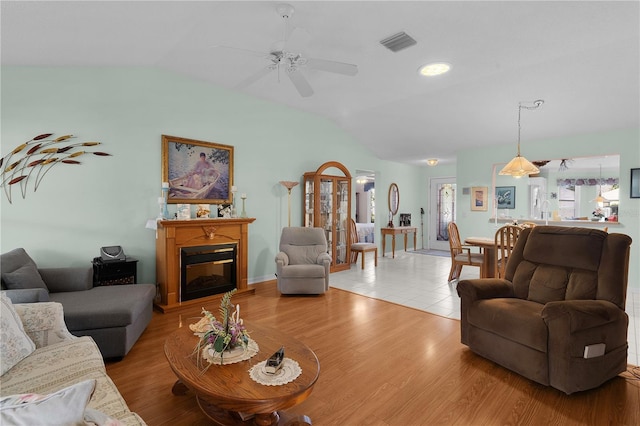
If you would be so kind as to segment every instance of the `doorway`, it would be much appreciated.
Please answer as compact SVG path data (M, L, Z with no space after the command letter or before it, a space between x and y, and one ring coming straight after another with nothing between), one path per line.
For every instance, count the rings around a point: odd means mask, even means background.
M429 249L438 250L449 250L449 239L447 225L452 221L456 221L456 180L454 176L447 178L430 178L429 215Z
M356 170L355 177L355 192L356 196L355 213L355 219L359 242L374 242L375 205L376 201L375 192L375 172L364 170Z

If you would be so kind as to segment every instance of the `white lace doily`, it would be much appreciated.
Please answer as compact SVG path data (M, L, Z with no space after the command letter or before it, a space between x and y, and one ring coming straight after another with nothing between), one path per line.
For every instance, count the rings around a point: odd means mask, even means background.
M269 386L276 386L288 383L296 379L302 372L301 368L296 361L285 357L281 368L274 374L269 374L265 372L266 360L262 361L255 365L249 370L249 374L252 379L258 383Z
M224 365L236 363L247 360L257 354L259 350L259 345L252 339L250 339L246 348L239 346L229 351L224 351L222 358L220 353L214 351L212 345L207 345L202 351L202 355L205 360L213 364L219 365L224 364Z

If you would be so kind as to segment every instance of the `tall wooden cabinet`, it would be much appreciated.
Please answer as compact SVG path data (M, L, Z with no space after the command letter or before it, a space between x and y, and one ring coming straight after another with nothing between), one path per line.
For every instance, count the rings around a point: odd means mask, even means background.
M304 174L304 189L305 193L303 211L304 227L319 227L324 229L328 245L328 251L332 259L331 272L350 269L350 250L349 219L351 215L351 175L343 164L333 161L322 164L315 172L308 172Z

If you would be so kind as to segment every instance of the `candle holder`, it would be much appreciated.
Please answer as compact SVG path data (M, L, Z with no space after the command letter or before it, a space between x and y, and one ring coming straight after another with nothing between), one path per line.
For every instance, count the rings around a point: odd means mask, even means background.
M158 197L157 201L158 203L159 208L158 215L156 219L157 220L162 220L166 218L164 215L164 210L166 209L166 205L164 197Z
M242 200L242 211L240 217L242 218L246 218L247 216L246 210L245 210L246 194L242 194L241 198Z
M167 219L169 218L168 205L168 196L169 188L163 186L162 189L162 201L163 199L162 213L161 215L163 219Z
M238 218L236 205L235 198L235 194L237 191L237 190L236 186L232 186L231 190L232 196L231 213L231 217L233 218Z

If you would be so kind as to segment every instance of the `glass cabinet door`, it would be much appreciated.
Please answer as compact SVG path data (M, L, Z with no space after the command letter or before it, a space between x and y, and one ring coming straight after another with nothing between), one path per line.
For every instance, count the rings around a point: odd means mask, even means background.
M349 226L348 217L349 211L348 207L349 197L349 181L345 179L336 179L336 205L335 214L336 218L335 223L335 247L336 251L335 256L335 264L343 264L348 262L347 255L348 238Z
M305 186L304 213L304 227L314 227L314 213L315 203L314 196L315 198L314 187L314 178L305 178L304 184Z
M325 230L325 234L327 241L327 245L329 249L329 253L331 254L331 248L334 240L333 236L334 220L333 209L334 211L334 181L331 179L320 179L320 209L319 222L317 225Z

